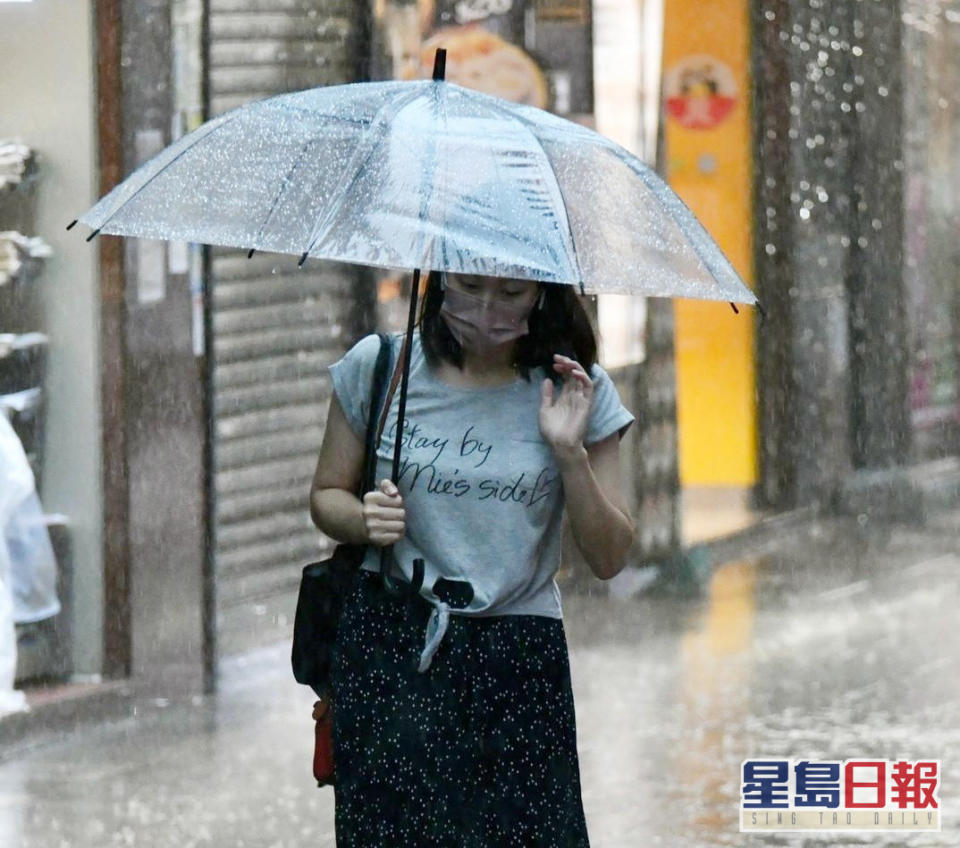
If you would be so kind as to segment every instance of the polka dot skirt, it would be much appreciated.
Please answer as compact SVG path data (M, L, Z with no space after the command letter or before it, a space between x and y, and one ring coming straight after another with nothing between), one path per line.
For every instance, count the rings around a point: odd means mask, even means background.
M574 706L563 620L530 615L487 617L451 616L449 629L429 668L423 674L415 670L431 605L419 596L407 601L385 594L379 576L362 570L356 586L345 602L333 659L336 844L340 848L496 848L590 848L581 799Z

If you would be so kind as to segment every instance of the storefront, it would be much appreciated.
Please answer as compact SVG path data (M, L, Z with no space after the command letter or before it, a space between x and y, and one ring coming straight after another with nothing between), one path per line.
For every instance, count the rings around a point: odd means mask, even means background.
M44 512L62 516L62 528L54 531L60 570L62 610L56 621L17 627L22 655L18 679L73 674L74 680L97 680L103 665L104 594L102 546L103 532L99 366L99 306L96 251L63 228L95 199L97 163L95 79L95 39L92 3L0 3L0 144L16 141L28 151L21 157L13 146L6 149L5 167L18 158L30 161L22 180L5 180L0 190L0 229L6 237L5 252L14 251L15 233L44 242L50 250L0 285L0 334L9 334L0 365L7 395L36 390L25 404L7 409L31 459Z

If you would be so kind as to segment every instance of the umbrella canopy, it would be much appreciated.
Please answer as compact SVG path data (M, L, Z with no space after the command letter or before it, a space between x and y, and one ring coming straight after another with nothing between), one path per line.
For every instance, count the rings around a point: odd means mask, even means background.
M79 219L97 233L207 243L299 255L301 265L309 256L414 271L406 334L406 350L410 351L421 270L449 271L577 285L582 293L615 292L757 303L755 297L687 207L659 177L635 157L597 133L533 107L521 106L443 81L445 51L439 49L432 80L351 84L306 90L246 105L209 121L144 164ZM381 548L381 576L389 592L416 591L423 576L423 560L414 560L414 581L406 591L391 578L392 545ZM404 421L411 358L404 356L397 420ZM401 440L396 438L391 480L398 481Z
M438 80L360 83L307 90L248 104L208 122L147 162L79 219L97 232L222 245L401 269L441 270L578 285L582 293L614 292L755 303L755 299L721 251L677 195L646 164L598 133L533 107L522 106Z

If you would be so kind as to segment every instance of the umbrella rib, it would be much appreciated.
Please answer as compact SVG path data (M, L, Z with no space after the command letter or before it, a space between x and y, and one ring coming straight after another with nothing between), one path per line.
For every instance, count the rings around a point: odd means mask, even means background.
M417 82L398 81L390 81L351 83L338 86L327 86L302 92L294 92L275 96L261 101L257 101L247 105L302 114L324 121L331 121L360 126L368 126L374 118L357 118L327 110L325 106L321 107L313 107L306 105L298 105L296 101L302 99L302 94L317 90L327 91L333 88L347 89L358 85L367 88L375 86L381 91L389 93L401 92Z
M544 160L547 164L546 171L552 179L562 203L563 222L566 226L566 230L569 236L569 243L573 250L572 256L568 253L568 261L575 271L581 294L585 294L582 271L577 253L576 240L567 214L566 201L562 188L550 164L550 158L537 135L524 119L522 115L517 115L497 102L490 105L498 111L517 121L534 141L541 152Z
M429 188L421 194L421 202L419 212L419 221L420 225L418 233L417 255L422 257L424 252L423 248L424 240L424 226L429 208L435 194L437 170L435 160L437 146L435 138L430 137L432 147L421 168L421 177ZM444 130L445 130L447 113L446 104L446 83L434 84L430 91L434 113L434 117L439 120L442 114ZM445 171L441 169L440 173L441 179Z
M354 126L367 126L371 123L368 119L354 118L333 113L322 112L304 107L291 105L282 103L272 103L268 100L263 103L264 109L274 109L278 111L305 115L315 120L321 120L325 122L337 122Z
M680 196L671 190L658 174L624 148L603 136L596 134L605 149L639 176L656 200L667 208L670 218L678 225L685 236L688 243L705 269L711 273L718 286L722 286L708 259L703 253L697 239L691 238L685 230L688 226L701 238L712 239L705 229ZM675 200L676 216L669 208L670 202ZM748 294L756 298L751 289L741 284ZM522 115L518 119L526 121Z
M291 177L298 168L303 160L305 153L310 146L316 142L316 138L312 137L307 139L293 163L284 178L271 207L259 228L254 240L255 244L254 249L260 240L267 225L275 211L284 193L291 182Z
M340 183L334 193L335 201L326 211L323 217L313 231L311 239L298 264L302 265L315 245L325 234L339 213L350 189L358 179L363 168L377 148L376 140L373 136L377 125L385 120L384 115L394 116L414 100L421 95L420 86L416 89L393 103L385 104L376 114L367 132L368 148L364 152L363 137L351 161L357 164L346 169ZM392 115L388 108L392 108Z
M714 278L719 286L724 287L718 275L711 266L715 265L701 251L699 240L710 236L691 210L676 193L664 194L661 189L666 186L658 175L641 163L639 168L632 160L632 155L624 156L614 149L610 151L639 176L657 199L668 209L671 219L677 222L682 231L689 227L699 238L691 238L688 232L684 232L687 237L687 241L704 267ZM739 276L732 267L738 283L756 303L756 296L745 284L739 281ZM668 201L673 203L674 209L669 209ZM728 269L723 268L723 276L727 276ZM729 292L721 292L726 296Z
M128 204L135 198L162 173L163 173L189 151L201 144L215 134L215 132L235 120L236 114L220 123L191 144L186 146L173 158L153 174L129 197L117 206L104 220L96 230L99 232Z

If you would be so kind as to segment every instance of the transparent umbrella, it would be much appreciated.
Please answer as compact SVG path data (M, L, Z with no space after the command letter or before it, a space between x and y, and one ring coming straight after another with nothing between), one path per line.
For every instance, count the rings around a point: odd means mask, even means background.
M98 233L206 243L297 255L301 266L308 256L415 272L407 330L409 349L422 269L518 278L578 286L581 293L624 293L757 303L714 241L676 194L645 164L601 134L533 107L522 106L443 81L444 51L438 50L433 80L360 83L311 89L248 104L207 122L141 166L78 219ZM409 371L408 358L403 368L399 402L403 420ZM397 439L392 478L399 476L400 443Z

